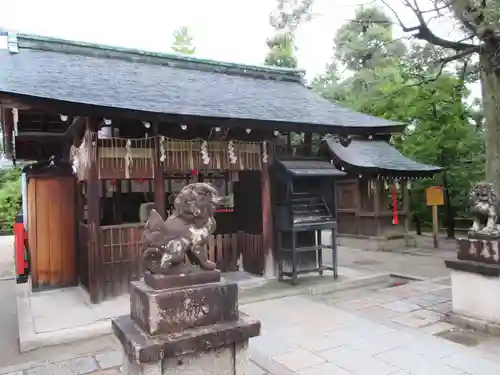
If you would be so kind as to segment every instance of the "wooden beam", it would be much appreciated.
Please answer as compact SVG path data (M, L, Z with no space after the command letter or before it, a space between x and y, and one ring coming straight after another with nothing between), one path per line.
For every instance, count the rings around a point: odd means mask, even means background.
M68 128L67 129L64 135L67 138L73 138L75 135L80 133L85 127L87 118L82 116L76 116L78 117L74 117L72 122Z
M13 149L12 136L14 127L14 123L12 109L8 108L3 108L2 112L3 122L2 120L3 128L3 139L4 151L8 159L11 159L13 154Z
M61 141L65 139L65 133L49 132L28 131L24 132L18 132L17 137L16 135L16 140L27 141Z
M373 200L374 198L373 204L374 202L374 209L376 224L375 222L376 228L376 233L377 237L382 235L381 231L380 214L381 210L382 188L383 188L382 184L382 180L378 179L374 179L373 181L374 185ZM368 180L369 185L371 184L370 180ZM368 189L370 189L370 186L368 186Z
M161 216L164 220L166 218L165 203L165 187L164 178L163 167L162 163L160 159L160 141L159 137L155 137L154 170L154 195L155 209ZM153 136L158 136L159 132L158 123L156 122L152 124Z
M103 299L102 270L102 254L101 239L100 216L100 208L99 185L97 165L98 153L97 149L95 157L90 156L90 162L86 180L87 194L87 214L88 236L88 255L89 289L90 299L92 303L98 303ZM92 118L85 118L86 132L95 132L97 127L98 121Z
M271 186L269 170L267 164L262 165L261 186L262 191L261 198L262 220L262 240L264 259L264 272L274 274L275 264L273 250L273 226L271 206Z

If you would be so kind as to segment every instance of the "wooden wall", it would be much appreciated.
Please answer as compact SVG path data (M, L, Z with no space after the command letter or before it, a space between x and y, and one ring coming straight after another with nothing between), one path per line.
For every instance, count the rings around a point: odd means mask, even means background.
M34 289L49 287L57 287L73 285L76 283L75 240L75 179L71 176L67 177L33 176L28 179L28 236L31 265L32 284Z
M383 191L383 186L384 182L381 180L368 180L349 178L336 182L335 193L335 202L337 209L338 234L371 237L376 237L391 236L397 234L402 234L406 232L405 223L408 209L407 206L400 202L397 208L399 223L398 225L393 224L393 214L392 210L389 206L389 200L387 197L391 191Z

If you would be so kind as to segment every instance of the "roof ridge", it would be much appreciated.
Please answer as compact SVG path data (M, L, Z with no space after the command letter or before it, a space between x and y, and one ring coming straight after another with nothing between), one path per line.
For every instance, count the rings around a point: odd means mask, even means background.
M10 42L14 41L20 49L31 49L72 54L77 54L94 57L121 59L128 61L149 64L165 65L178 68L201 70L208 70L221 73L249 76L255 78L272 79L304 83L305 70L258 65L245 64L194 57L173 53L159 52L80 41L71 40L60 38L29 34L17 33L0 29L0 34L7 35ZM9 48L12 54L18 51Z

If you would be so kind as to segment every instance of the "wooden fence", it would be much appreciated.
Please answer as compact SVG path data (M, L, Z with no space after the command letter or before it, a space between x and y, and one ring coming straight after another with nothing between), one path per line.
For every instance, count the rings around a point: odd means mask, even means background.
M95 264L98 280L98 287L104 299L128 293L130 281L139 279L142 273L141 264L141 244L144 227L142 224L124 224L122 225L105 226L101 227L101 240L102 252L99 257L99 264ZM238 271L239 266L238 262L241 254L243 261L243 266L245 271L261 275L264 270L264 260L261 234L250 234L241 232L211 236L207 245L208 258L215 263L221 272ZM81 222L79 235L80 247L80 282L88 289L88 281L89 258L87 240L87 226Z

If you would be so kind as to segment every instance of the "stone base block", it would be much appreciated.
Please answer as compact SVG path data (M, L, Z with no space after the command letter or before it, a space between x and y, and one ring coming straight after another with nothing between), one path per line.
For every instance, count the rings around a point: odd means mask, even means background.
M125 357L123 374L129 375L196 374L241 375L245 374L247 359L246 351L249 338L260 335L260 322L241 314L241 318L235 322L216 324L208 326L189 329L175 333L151 337L145 334L130 316L123 316L112 320L113 331L122 345Z
M469 329L496 336L500 335L500 324L496 324L491 322L488 322L471 317L451 312L445 316L445 320L452 324L462 328Z
M477 234L471 235L467 238L457 238L458 248L458 259L466 261L475 261L490 264L500 264L500 254L499 250L500 238L497 236L492 236Z
M143 330L147 334L152 335L165 334L185 330L191 328L226 322L232 322L238 320L238 288L236 283L231 284L225 282L201 284L160 290L151 288L143 280L130 283L131 316Z
M160 290L194 285L218 282L220 281L221 277L220 271L216 270L208 271L197 270L195 268L192 273L173 275L156 274L146 273L144 275L144 283L152 288Z
M459 261L445 261L446 267L450 269L451 273L452 297L452 309L453 313L489 323L500 324L500 265L489 265L478 262L457 260Z
M227 346L187 355L176 358L169 358L156 362L141 364L131 362L126 358L123 365L123 375L179 375L183 374L196 375L214 374L221 375L247 375L246 370L248 366L248 355L247 351L248 345L248 340L246 341Z

